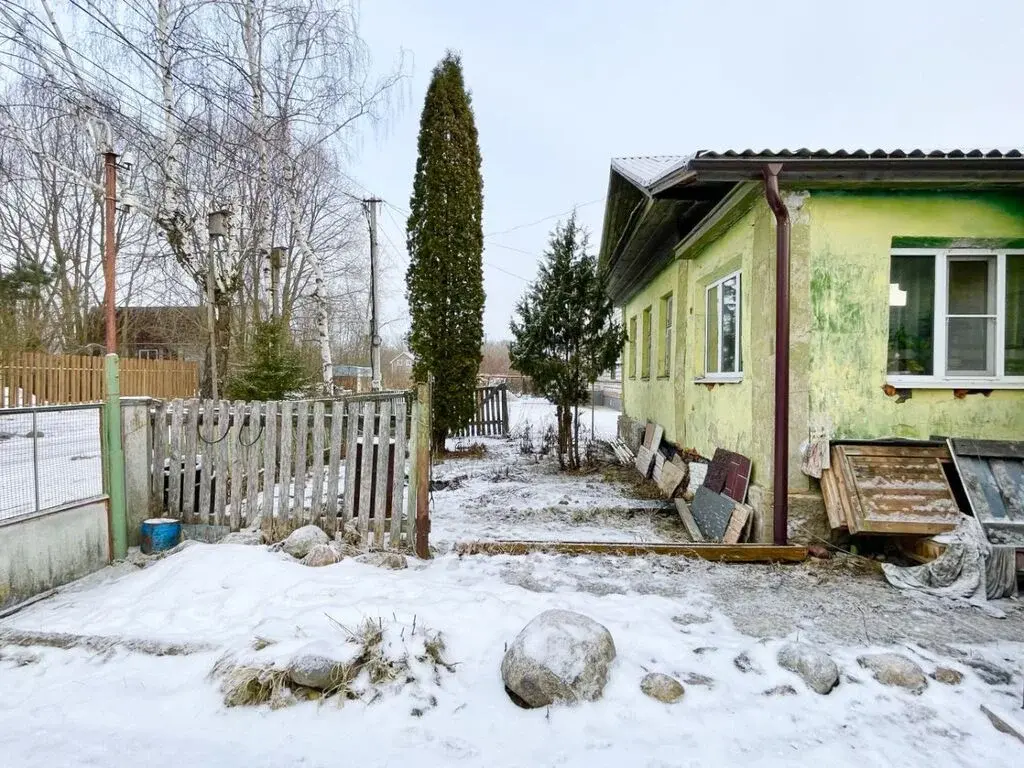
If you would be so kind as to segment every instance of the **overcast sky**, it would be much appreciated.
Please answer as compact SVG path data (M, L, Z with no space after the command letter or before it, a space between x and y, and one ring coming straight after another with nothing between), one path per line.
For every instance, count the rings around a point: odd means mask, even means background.
M489 338L506 338L514 303L532 277L556 217L576 205L597 249L611 157L642 154L685 154L701 148L1007 147L1024 145L1024 42L1024 0L886 0L775 0L513 0L362 0L362 33L382 68L404 48L411 57L413 76L406 86L407 101L381 137L367 136L350 169L354 178L388 202L406 211L414 172L419 115L432 68L449 47L460 52L473 101L483 160L485 235L485 252L485 332ZM393 266L385 289L389 335L408 327L404 293L404 216L384 205L382 243Z

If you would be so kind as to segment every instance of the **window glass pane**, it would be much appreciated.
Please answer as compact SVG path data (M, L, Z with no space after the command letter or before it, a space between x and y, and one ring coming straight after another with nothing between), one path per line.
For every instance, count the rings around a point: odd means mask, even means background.
M636 316L630 318L629 325L628 352L628 357L629 373L631 377L636 377L636 354L637 332L637 325Z
M718 299L719 286L715 285L707 291L706 328L706 373L719 373L718 360L719 334Z
M738 370L735 351L736 351L738 306L738 280L735 276L721 284L722 298L722 330L721 334L722 352L722 372L732 373Z
M995 313L994 288L994 260L987 259L967 260L950 259L948 263L948 315L982 315Z
M652 335L651 322L651 310L650 307L643 309L642 320L642 331L641 368L641 376L644 378L650 377Z
M1006 309L1005 332L1005 375L1024 375L1024 254L1008 254L1006 258Z
M889 300L890 308L888 358L888 372L915 375L931 375L933 371L933 338L935 277L935 257L930 255L915 256L893 255L891 261Z
M948 318L947 335L947 373L958 374L995 375L994 366L994 354L995 318Z

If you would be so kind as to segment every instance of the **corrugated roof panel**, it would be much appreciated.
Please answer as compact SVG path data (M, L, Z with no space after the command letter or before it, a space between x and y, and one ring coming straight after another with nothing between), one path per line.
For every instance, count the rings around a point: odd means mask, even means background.
M612 169L629 179L640 187L646 188L662 177L684 165L692 157L681 155L663 155L659 156L640 156L617 158L612 158Z

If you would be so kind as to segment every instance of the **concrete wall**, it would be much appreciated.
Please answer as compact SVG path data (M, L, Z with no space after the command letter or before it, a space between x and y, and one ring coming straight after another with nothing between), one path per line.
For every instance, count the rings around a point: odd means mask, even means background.
M150 461L152 437L149 416L151 401L147 398L123 398L122 403L122 431L124 438L125 476L128 540L129 546L139 546L141 537L140 525L144 520L162 514L162 510L156 509L151 512L151 496Z
M0 608L17 603L45 590L65 584L106 566L109 561L109 545L107 503L104 498L56 511L0 525Z
M958 400L950 389L915 389L905 403L885 394L888 334L889 257L893 237L1024 237L1024 204L1020 198L994 194L944 194L928 193L850 194L814 192L807 201L811 222L811 265L810 298L813 309L810 364L810 421L830 421L835 437L864 437L895 436L925 438L934 434L996 439L1019 439L1024 433L1024 391L994 390L990 395L972 394Z

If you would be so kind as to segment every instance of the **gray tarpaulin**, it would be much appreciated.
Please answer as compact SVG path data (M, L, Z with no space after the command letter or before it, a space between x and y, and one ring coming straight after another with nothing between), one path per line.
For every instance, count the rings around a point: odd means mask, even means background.
M941 597L966 600L971 604L991 610L984 605L988 599L1017 596L1015 553L1014 547L994 546L989 543L983 530L975 518L962 514L957 529L943 537L947 542L947 549L933 561L919 566L902 567L887 563L882 566L886 579L897 588L917 591Z

